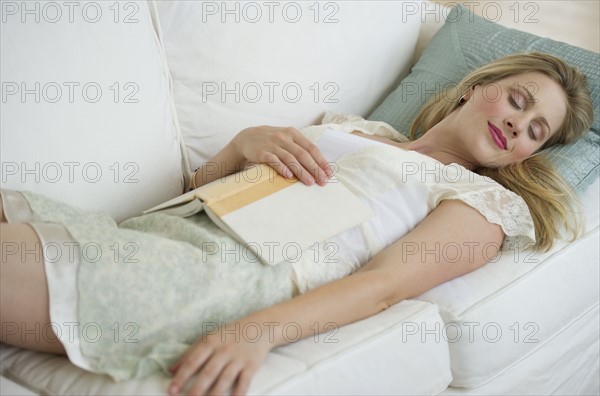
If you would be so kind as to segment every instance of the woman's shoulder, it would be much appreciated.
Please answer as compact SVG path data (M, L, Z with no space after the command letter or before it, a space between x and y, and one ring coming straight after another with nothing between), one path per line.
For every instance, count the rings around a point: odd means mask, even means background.
M502 246L502 250L511 249L519 250L532 246L535 242L535 228L529 207L521 196L506 188L490 177L481 175L456 164L445 165L445 170L440 175L441 183L431 186L430 204L435 207L443 200L448 199L460 200L475 209L491 223L500 225L505 235L505 239Z
M385 122L368 120L359 115L351 114L343 114L332 112L327 112L324 116L321 122L322 125L327 125L337 130L348 133L358 131L368 135L375 135L401 142L408 141L408 138L404 135Z

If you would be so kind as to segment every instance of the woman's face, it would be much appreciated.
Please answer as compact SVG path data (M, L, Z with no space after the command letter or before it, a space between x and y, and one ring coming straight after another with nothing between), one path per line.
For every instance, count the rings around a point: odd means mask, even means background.
M473 160L481 166L490 167L497 167L524 160L538 150L562 124L566 114L567 106L566 96L561 86L550 78L538 71L514 76L483 86L477 86L467 94L466 103L459 107L459 128L468 134L467 138Z

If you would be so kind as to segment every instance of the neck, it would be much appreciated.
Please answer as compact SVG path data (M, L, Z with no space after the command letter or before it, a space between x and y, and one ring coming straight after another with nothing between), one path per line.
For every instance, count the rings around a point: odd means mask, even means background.
M410 142L402 143L402 147L409 150L413 150L433 158L447 165L452 163L456 163L463 166L467 169L474 170L477 166L464 155L464 150L460 149L469 142L463 142L455 135L446 132L452 128L447 128L451 117L447 117L429 130L419 138Z

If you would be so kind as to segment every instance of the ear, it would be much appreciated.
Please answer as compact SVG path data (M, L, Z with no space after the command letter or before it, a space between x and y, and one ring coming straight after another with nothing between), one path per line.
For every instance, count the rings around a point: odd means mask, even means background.
M461 98L464 98L465 101L469 101L477 85L473 85L472 87L467 90Z

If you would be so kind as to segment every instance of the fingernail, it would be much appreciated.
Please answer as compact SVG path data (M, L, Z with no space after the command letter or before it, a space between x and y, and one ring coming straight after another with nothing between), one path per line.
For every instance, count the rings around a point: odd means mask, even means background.
M319 184L322 186L326 185L327 181L327 177L326 175L319 178Z
M315 179L311 176L309 174L307 177L307 184L310 185L311 185L315 183Z
M177 385L173 384L171 384L168 389L168 391L169 395L174 396L172 395L177 395L179 392L179 387Z

